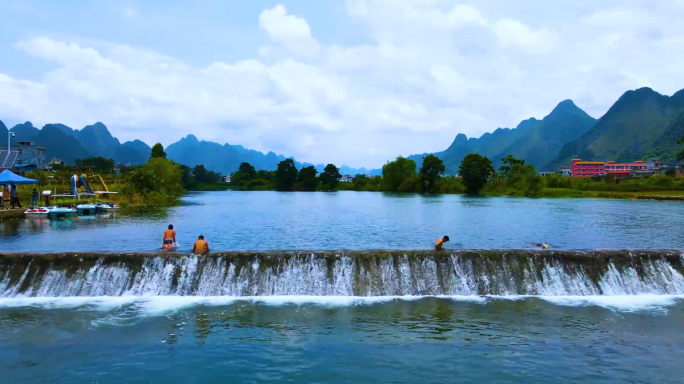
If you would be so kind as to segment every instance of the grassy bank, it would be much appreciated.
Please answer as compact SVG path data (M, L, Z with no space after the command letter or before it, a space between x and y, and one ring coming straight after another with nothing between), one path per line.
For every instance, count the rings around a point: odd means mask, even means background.
M641 191L637 192L621 191L607 191L585 190L580 190L564 188L544 188L534 197L545 198L598 198L621 199L637 199L638 197L653 196L669 196L684 197L684 191L679 190L671 191ZM487 196L511 196L526 197L521 191L511 190L509 191L484 191L480 194Z

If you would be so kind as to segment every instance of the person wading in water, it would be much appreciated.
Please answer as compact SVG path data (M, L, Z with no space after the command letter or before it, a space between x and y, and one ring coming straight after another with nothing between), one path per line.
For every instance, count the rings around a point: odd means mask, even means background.
M438 251L439 251L443 250L443 244L449 241L449 237L447 236L443 236L443 237L437 240L435 244L435 250Z
M162 250L171 250L175 247L177 247L176 238L176 233L174 229L173 230L173 225L169 224L168 229L164 231L163 238Z

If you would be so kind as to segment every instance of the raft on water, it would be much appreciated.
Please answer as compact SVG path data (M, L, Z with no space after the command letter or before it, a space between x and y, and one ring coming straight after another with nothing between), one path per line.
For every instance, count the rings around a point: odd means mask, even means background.
M325 296L482 295L531 295L552 296L587 295L684 294L684 258L680 251L588 251L465 250L461 251L350 251L328 252L299 251L241 252L220 252L204 257L167 253L89 253L29 254L22 253L0 254L0 297L38 297L147 295L244 296L308 295Z

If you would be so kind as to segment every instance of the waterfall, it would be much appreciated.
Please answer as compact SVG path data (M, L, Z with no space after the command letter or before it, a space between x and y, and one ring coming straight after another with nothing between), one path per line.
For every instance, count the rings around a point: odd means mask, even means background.
M668 294L684 294L684 257L677 251L593 251L589 252L557 251L490 250L441 252L417 251L315 252L288 252L218 253L205 257L171 254L101 254L93 253L45 254L0 254L0 297L128 296L161 296L168 295L191 296L276 296L287 295L340 296L463 295L535 295L546 296Z

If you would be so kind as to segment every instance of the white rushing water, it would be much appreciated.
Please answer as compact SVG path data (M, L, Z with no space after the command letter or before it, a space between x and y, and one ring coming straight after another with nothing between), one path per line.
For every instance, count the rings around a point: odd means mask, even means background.
M138 317L163 315L176 311L201 306L224 306L245 302L273 306L296 305L313 305L329 307L337 307L371 305L400 301L414 301L431 298L484 305L499 300L519 300L540 299L556 305L579 307L584 306L595 306L622 312L654 311L661 312L668 307L684 300L684 295L631 295L609 296L519 296L372 296L368 297L350 296L265 296L243 297L221 296L134 296L62 297L38 297L0 298L0 308L74 309L78 308L105 312L130 307Z
M238 297L291 296L370 297L435 296L469 297L486 295L509 296L531 295L545 297L649 295L684 295L684 277L677 268L682 266L681 255L674 259L656 255L641 256L628 254L615 258L600 259L587 256L581 259L551 254L524 256L503 253L499 256L480 257L471 253L442 256L427 255L417 257L396 252L390 257L343 255L333 257L310 254L285 255L281 257L254 256L241 258L222 256L203 259L191 256L167 257L142 256L136 261L124 258L111 260L102 257L91 263L76 261L65 267L31 260L22 270L17 266L0 270L0 297L9 298L37 297L160 296Z

